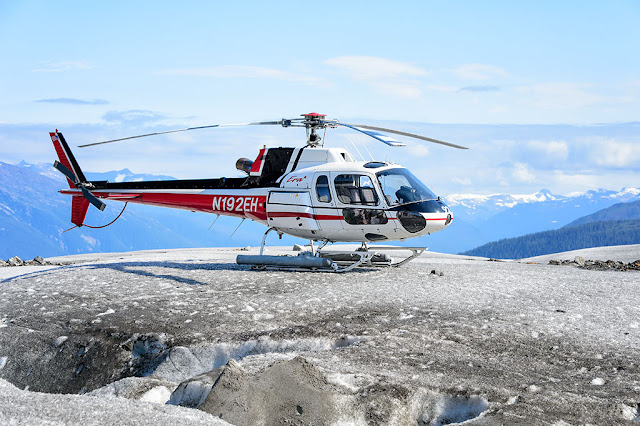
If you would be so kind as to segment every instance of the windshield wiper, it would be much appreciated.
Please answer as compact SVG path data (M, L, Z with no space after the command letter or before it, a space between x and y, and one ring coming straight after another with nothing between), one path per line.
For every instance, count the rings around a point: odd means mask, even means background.
M422 202L427 201L437 201L439 200L439 196L438 198L434 198L417 200L404 203L394 204L389 207L393 207L392 208L404 206L408 205Z

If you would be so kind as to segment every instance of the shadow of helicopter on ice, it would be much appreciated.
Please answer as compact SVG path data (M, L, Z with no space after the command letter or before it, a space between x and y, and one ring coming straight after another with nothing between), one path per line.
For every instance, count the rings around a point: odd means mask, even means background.
M170 261L136 261L130 262L87 264L79 263L54 267L41 271L30 272L0 280L0 283L7 283L19 279L41 277L54 274L60 271L81 270L109 270L151 278L165 279L191 285L207 286L215 283L216 275L210 275L211 281L207 282L173 273L167 273L167 271L153 270L146 268L173 269L187 272L196 271L212 271L247 272L267 272L276 273L280 272L293 273L313 273L317 271L256 271L243 265L232 263L206 262L201 263ZM376 271L378 268L357 268L350 273L365 273Z

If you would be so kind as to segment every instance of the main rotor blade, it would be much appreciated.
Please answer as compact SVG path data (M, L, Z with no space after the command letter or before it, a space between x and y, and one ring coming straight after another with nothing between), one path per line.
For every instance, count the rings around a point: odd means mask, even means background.
M97 208L102 211L106 208L106 204L101 201L96 197L88 190L83 186L82 186L80 187L85 198L89 200L89 202L95 206Z
M348 127L355 128L355 130L362 131L357 128L359 128L378 131L396 134L409 137L427 141L444 145L460 149L469 149L466 147L447 142L415 134L395 130L386 128L364 125L339 123L337 124L345 125Z
M352 125L344 123L336 122L336 124L344 126L365 134L369 136L390 146L405 146L405 144L390 137L386 135L363 128L358 128L363 126Z
M283 123L282 119L278 121L256 122L250 123L222 124L210 125L171 130L151 133L110 140L86 144L77 146L81 148L93 146L126 140L159 135L186 131L203 129L221 127L243 126L254 125L278 125Z
M66 176L72 183L77 184L76 178L74 174L65 166L56 160L53 165L56 169Z

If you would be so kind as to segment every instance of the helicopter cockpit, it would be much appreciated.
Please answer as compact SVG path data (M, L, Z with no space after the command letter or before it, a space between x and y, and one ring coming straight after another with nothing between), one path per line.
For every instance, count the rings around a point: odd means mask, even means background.
M445 212L449 211L439 198L406 168L393 168L381 171L376 174L380 187L389 206L395 211L410 211L428 213Z

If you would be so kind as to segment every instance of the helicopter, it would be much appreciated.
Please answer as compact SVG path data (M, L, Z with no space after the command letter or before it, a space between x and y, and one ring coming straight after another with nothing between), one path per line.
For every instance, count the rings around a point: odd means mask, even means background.
M254 161L244 157L237 160L236 167L244 177L179 180L123 182L87 181L62 133L57 130L49 133L59 159L53 166L67 177L69 188L59 192L72 197L71 223L82 228L90 204L103 211L106 206L102 199L203 212L252 220L268 227L263 237L259 255L237 255L237 263L261 269L346 272L360 266L399 266L420 255L427 247L379 247L370 251L368 244L409 239L442 230L452 223L453 214L447 205L405 167L382 161L358 161L345 148L323 147L327 129L345 127L364 134L393 147L406 145L384 133L389 133L462 149L466 147L419 135L380 127L345 123L318 113L306 113L297 118L234 124L219 124L164 131L80 145L81 148L144 137L209 128L256 125L275 125L305 128L307 140L303 147L262 147ZM304 250L296 256L264 256L267 235L273 231L309 240L310 250ZM323 247L334 242L361 243L361 248L351 252L326 252ZM408 249L413 254L397 263L382 251Z

